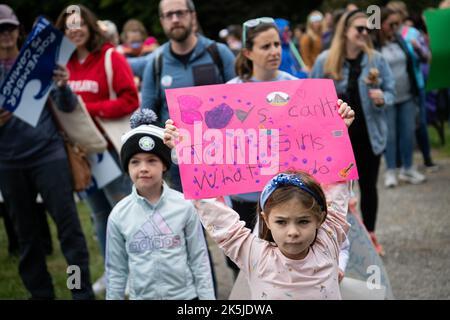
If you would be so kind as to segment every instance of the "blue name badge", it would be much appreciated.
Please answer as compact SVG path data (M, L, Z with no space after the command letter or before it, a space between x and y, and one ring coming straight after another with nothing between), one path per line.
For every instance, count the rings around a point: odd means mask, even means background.
M37 124L50 91L53 86L53 71L57 64L65 65L75 49L75 46L64 36L62 32L53 27L45 18L40 17L24 44L12 68L4 80L0 87L0 107L14 113L14 115L26 122L35 127Z

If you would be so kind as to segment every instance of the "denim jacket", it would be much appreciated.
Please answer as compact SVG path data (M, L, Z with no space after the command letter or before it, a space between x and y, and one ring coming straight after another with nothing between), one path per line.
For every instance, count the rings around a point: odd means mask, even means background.
M358 80L360 97L370 140L373 152L378 155L382 153L386 147L387 135L387 131L386 106L394 104L395 92L395 82L390 68L387 62L379 52L375 51L370 61L366 53L361 60L361 73ZM384 98L385 104L377 107L369 96L369 88L365 81L371 68L377 68L379 72L379 83L378 87L384 92ZM324 64L330 50L326 50L319 55L313 67L311 74L311 78L328 78L324 73ZM337 93L346 91L348 83L350 64L345 60L342 70L343 79L334 81Z
M420 70L420 67L418 57L413 48L410 42L405 41L400 34L395 34L394 41L399 45L401 49L404 53L407 58L407 71L411 86L411 94L416 97L419 93L419 90L424 88L424 80ZM375 42L374 43L375 49L381 52L382 46Z

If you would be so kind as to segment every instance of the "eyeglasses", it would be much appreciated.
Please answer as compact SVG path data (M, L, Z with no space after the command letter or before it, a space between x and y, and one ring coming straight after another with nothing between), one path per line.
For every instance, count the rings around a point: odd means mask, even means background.
M190 14L191 10L187 9L183 10L170 11L165 13L163 13L159 16L163 19L168 20L172 20L174 15L175 16L179 19L182 19L186 17L189 12Z
M0 33L9 32L11 32L17 29L18 27L18 26L11 24L0 24Z
M368 33L370 33L371 30L368 27L364 26L354 26L358 33L361 34L362 34L364 30Z
M262 17L260 18L259 18L248 20L247 21L243 23L242 40L243 45L245 46L246 40L247 29L256 27L257 26L260 24L275 24L275 20L273 18L269 17Z

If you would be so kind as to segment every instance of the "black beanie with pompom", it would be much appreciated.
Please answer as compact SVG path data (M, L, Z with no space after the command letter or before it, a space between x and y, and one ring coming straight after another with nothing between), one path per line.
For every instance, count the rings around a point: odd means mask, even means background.
M142 109L135 112L130 119L130 125L132 129L122 136L122 146L120 152L120 157L123 170L128 174L128 163L132 156L138 153L149 153L157 155L166 166L168 171L171 165L171 150L163 143L164 129L158 124L156 115L151 109Z

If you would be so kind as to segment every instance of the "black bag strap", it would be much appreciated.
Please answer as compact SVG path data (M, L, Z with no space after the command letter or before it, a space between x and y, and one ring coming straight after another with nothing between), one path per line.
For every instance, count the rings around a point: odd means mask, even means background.
M214 63L218 68L223 82L225 82L224 67L223 62L220 55L217 44L215 41L212 44L207 47L207 51L210 55Z
M156 96L157 98L155 104L155 112L158 117L159 121L161 116L162 102L161 82L161 78L163 58L162 50L156 54L154 61L153 70L153 75L154 83L156 90Z

